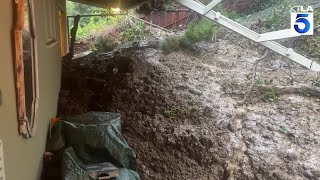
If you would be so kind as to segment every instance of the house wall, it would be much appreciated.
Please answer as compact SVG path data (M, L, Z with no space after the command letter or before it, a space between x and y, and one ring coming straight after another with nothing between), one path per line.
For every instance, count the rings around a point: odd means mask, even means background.
M58 44L48 49L45 44L45 29L46 23L44 19L46 13L43 7L44 0L34 0L35 6L35 20L38 49L39 90L40 98L38 113L38 118L36 122L37 130L35 137L29 139L25 139L18 135L18 126L16 108L15 86L14 82L13 63L11 44L12 12L12 4L13 0L1 0L0 7L0 41L0 89L2 92L2 105L0 105L0 139L2 139L4 146L4 155L6 180L16 180L20 179L29 180L34 180L39 179L42 168L42 156L44 152L48 125L50 118L56 116L58 94L60 87L61 66L60 47ZM65 6L65 2L61 0L61 5ZM58 19L58 11L57 16Z

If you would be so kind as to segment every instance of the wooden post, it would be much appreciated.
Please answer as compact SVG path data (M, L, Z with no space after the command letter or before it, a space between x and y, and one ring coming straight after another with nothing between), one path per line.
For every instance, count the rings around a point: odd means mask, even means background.
M23 41L22 37L24 24L24 0L16 0L14 1L13 18L13 23L14 21L13 30L13 41L12 39L13 45L14 69L15 78L16 92L17 104L18 118L19 122L23 121L27 121L26 111L25 100L25 96L24 75L23 52Z
M25 87L24 67L23 46L23 39L24 17L24 0L13 0L13 19L12 42L12 46L14 65L14 71L16 90L17 112L17 116L19 124L18 131L19 129L19 134L27 138L29 138L33 136L35 132L35 121L37 118L37 112L39 100L38 80L37 59L37 51L35 30L34 19L34 15L33 2L30 0L27 1L28 5L28 12L31 41L32 80L32 94L28 94L28 96L32 96L32 107L26 107L25 98L26 100ZM27 117L26 108L31 108L31 117Z
M72 59L74 55L74 46L76 39L76 34L77 32L80 19L80 15L78 15L74 17L74 24L72 29L71 30L71 41L70 45L69 50L68 58Z

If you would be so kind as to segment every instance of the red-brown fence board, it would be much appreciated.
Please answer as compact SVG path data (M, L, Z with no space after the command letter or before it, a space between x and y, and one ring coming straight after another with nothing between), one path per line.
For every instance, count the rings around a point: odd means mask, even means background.
M142 19L149 22L164 28L172 30L175 29L177 29L182 26L184 27L186 24L198 18L197 14L189 10L185 9L179 9L181 10L171 11L165 11L153 12L141 18Z

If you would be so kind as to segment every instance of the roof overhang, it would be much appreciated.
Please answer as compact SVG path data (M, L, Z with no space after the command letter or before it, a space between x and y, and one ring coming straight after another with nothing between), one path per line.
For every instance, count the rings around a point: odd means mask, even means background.
M147 0L69 0L75 2L89 5L104 8L111 8L109 7L117 8L128 9L136 6L146 1Z

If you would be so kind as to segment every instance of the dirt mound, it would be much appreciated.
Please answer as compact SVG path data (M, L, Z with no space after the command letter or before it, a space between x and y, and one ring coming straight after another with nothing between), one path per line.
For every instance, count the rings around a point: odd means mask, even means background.
M215 162L228 156L228 152L224 151L224 143L229 141L229 137L222 134L217 136L220 130L210 122L214 115L209 107L201 107L201 102L188 93L178 95L174 92L176 84L170 80L176 75L171 73L169 68L159 64L162 58L161 54L156 49L146 49L142 51L130 51L102 60L96 59L92 56L74 61L64 62L62 89L59 106L59 114L63 116L82 113L89 111L116 111L121 113L123 122L123 132L129 143L136 151L138 155L137 168L143 179L188 179L217 178L223 177L223 167L213 166Z
M205 45L207 51L197 57L182 52L174 53L164 56L159 50L146 46L142 48L127 48L121 51L117 50L104 54L97 55L93 54L81 59L63 62L63 68L62 87L59 104L59 116L78 114L89 111L113 111L120 112L122 116L124 136L137 153L138 157L136 167L142 179L296 179L320 179L320 156L319 151L320 145L320 135L317 130L320 125L320 106L317 98L296 94L285 94L277 98L277 102L267 102L268 98L260 98L255 94L251 104L239 106L238 101L242 99L250 86L249 82L252 71L252 65L259 55L257 52L248 50L226 41ZM285 61L276 60L264 62L259 71L257 77L263 82L267 81L276 86L288 86L292 84L292 77L295 84L308 83L317 75ZM290 76L281 68L290 64L291 72Z

